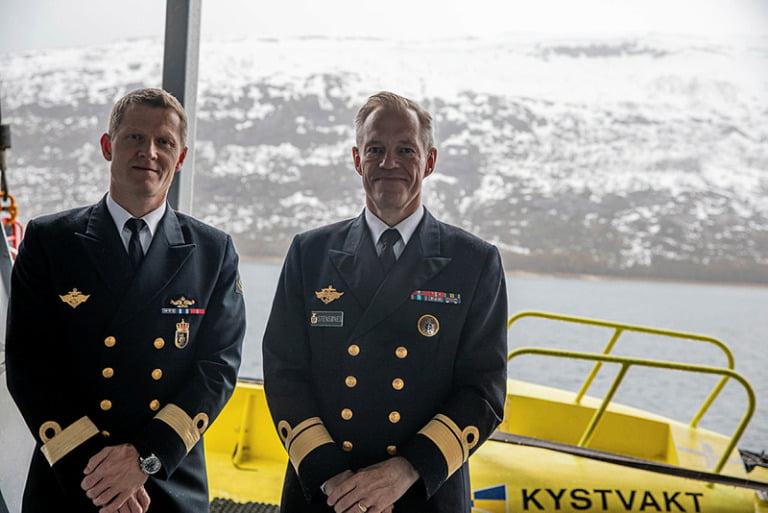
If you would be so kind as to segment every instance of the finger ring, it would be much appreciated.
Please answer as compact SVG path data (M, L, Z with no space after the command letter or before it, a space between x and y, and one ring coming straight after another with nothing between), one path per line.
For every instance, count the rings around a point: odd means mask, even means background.
M368 509L368 507L364 505L360 502L357 503L358 508L361 512L362 513L366 513Z

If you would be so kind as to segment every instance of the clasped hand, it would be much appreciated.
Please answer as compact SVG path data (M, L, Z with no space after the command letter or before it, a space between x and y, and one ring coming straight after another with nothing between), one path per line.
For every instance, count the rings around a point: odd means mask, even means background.
M148 476L142 472L138 464L139 454L133 445L129 444L105 447L91 458L84 470L85 477L81 483L81 487L95 506L100 507L99 513L145 513L149 507L150 498L144 487Z
M404 457L395 457L362 469L354 473L346 471L330 479L326 485L326 490L329 494L327 504L332 507L336 513L392 513L394 503L419 479L419 474Z

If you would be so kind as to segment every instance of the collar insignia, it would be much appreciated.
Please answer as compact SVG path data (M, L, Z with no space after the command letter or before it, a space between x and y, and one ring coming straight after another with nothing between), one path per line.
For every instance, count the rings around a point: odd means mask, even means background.
M170 300L170 303L178 308L187 308L192 305L193 305L197 302L196 301L192 299L188 299L183 296L176 300Z
M325 288L315 292L317 298L321 300L324 304L328 304L334 301L342 296L345 293L336 291L332 285L330 285Z
M78 288L73 288L73 290L64 295L59 295L60 299L65 303L72 307L73 309L85 302L89 299L90 295L86 295L76 289Z

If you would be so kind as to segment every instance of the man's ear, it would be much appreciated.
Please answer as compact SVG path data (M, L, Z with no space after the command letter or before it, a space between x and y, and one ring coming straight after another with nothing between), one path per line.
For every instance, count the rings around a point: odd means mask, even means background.
M185 147L180 156L175 169L175 173L180 171L188 151L188 147Z
M112 159L111 140L109 134L105 133L100 137L100 145L102 154L107 161L111 161Z
M352 148L353 164L355 169L360 176L363 174L361 166L361 159L358 148L356 146Z
M431 175L435 168L436 164L437 156L437 152L436 148L432 148L429 152L427 156L424 177Z

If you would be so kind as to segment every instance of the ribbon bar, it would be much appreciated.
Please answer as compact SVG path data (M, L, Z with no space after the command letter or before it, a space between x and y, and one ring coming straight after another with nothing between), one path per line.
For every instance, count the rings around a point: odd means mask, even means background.
M461 304L461 294L455 293L450 293L435 291L430 291L416 290L410 296L410 300L453 304Z
M205 309L183 308L162 308L161 311L162 314L205 314Z

